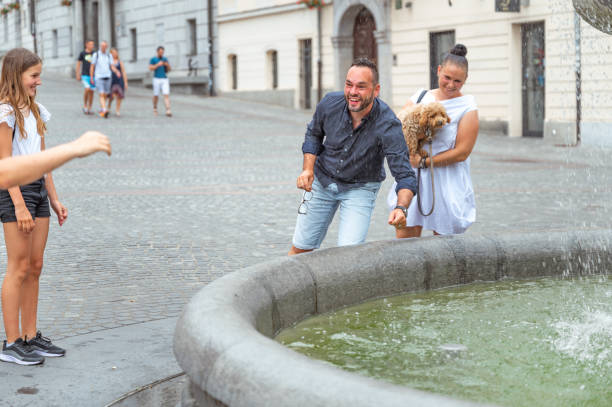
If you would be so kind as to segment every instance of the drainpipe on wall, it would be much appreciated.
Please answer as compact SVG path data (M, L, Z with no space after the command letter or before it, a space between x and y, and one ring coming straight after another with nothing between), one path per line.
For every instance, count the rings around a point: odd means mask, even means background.
M35 2L34 0L30 0L29 4L30 22L30 30L33 40L33 49L35 54L38 54L37 45L36 19Z
M580 144L581 140L581 40L580 17L577 12L574 11L574 19L575 41L575 65L576 87L576 145Z
M209 53L208 59L209 83L209 96L216 96L216 93L214 83L214 26L213 15L214 17L213 8L213 0L207 0L208 31Z

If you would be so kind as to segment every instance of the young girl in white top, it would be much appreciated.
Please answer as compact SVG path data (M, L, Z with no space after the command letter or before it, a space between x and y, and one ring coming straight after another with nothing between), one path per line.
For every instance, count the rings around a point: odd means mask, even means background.
M3 224L7 255L7 270L2 286L2 311L7 339L4 343L0 355L0 360L22 364L38 364L44 362L44 356L63 356L66 351L54 345L37 330L37 314L39 279L43 264L43 256L48 234L50 217L49 204L57 216L60 226L65 222L68 212L58 199L51 172L41 178L25 186L0 190L0 219ZM41 84L42 62L37 55L26 49L20 48L9 51L4 57L0 81L0 158L35 154L45 149L46 122L52 117L43 106L35 101L37 87Z
M426 214L434 204L434 209L430 216L425 216L418 210L417 198L413 199L407 211L406 227L396 229L396 238L419 237L423 228L431 230L437 235L464 233L475 220L476 214L474 195L470 174L470 162L469 157L477 139L479 125L477 106L473 96L462 94L461 90L467 78L468 71L467 50L463 44L456 44L444 57L437 70L439 88L426 92L420 103L441 102L452 121L437 132L432 143L433 157L427 157L424 161L419 154L410 157L413 168L420 168L421 176L419 193L423 210ZM432 194L429 168L432 159L434 164L434 179L435 195ZM395 205L395 188L388 195L388 204L392 209ZM420 89L405 106L414 105L421 94Z

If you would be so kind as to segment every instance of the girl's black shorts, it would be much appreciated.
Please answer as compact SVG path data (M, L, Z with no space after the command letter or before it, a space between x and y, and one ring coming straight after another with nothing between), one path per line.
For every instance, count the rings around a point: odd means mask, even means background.
M45 185L44 177L32 183L21 187L20 187L23 198L33 220L39 217L50 217L50 210L47 191ZM0 219L2 223L14 222L18 221L15 215L15 208L9 193L8 190L0 190Z

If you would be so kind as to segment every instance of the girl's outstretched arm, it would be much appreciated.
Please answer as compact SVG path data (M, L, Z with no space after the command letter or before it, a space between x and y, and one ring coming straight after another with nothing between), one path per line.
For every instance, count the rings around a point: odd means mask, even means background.
M99 151L106 152L110 157L111 153L111 146L107 137L101 133L94 131L88 131L74 141L60 145L36 154L24 156L11 157L0 160L0 189L7 189L12 186L28 184L40 178L43 174L47 173L69 161L75 158L81 158Z

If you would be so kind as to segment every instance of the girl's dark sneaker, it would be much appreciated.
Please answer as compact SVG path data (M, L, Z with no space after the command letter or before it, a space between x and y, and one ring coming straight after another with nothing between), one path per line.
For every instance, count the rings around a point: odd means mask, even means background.
M18 338L14 343L9 346L8 347L5 339L0 356L1 361L16 363L22 365L35 365L44 363L45 358L39 354L34 352L34 351L28 343L21 338Z
M53 357L60 357L65 355L66 351L63 349L53 344L50 339L42 336L40 331L37 331L36 337L27 340L27 344L31 347L32 351L37 354L42 356Z

